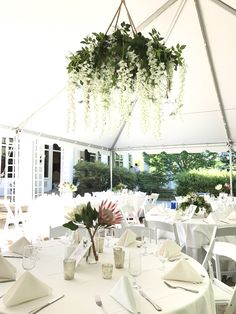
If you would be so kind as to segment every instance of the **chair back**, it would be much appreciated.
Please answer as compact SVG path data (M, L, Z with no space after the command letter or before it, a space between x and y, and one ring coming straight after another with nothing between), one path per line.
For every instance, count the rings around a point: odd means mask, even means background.
M233 291L233 293L230 300L225 309L225 314L232 314L236 312L236 284Z
M52 238L57 238L65 236L69 231L69 229L64 227L65 226L54 226L56 227L49 226L49 236L50 240Z
M180 244L179 238L177 230L176 225L175 223L171 223L162 221L152 221L144 220L144 225L149 228L155 230L156 238L156 243L157 241L157 231L160 230L166 232L172 233L174 238L174 239L179 246ZM166 238L168 238L167 236Z
M236 238L236 226L232 226L226 225L228 226L215 226L213 230L210 242L204 259L202 263L203 267L207 269L208 265L208 261L212 259L213 255L213 254L220 255L227 257L231 259L234 259L234 255L236 255L236 245L225 241L224 237L232 236ZM217 245L215 245L215 242L217 242ZM221 242L225 242L224 244Z
M218 226L216 232L215 237L217 237L232 236L236 237L236 225L231 226L229 225L226 226Z

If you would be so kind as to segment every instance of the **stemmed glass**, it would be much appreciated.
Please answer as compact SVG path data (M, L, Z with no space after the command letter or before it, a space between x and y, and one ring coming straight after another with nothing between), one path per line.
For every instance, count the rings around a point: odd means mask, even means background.
M163 271L165 270L165 266L166 262L168 259L166 252L166 250L162 248L163 244L164 243L160 241L158 244L157 254L156 252L156 254L158 258L161 263L161 270Z
M148 247L150 243L150 230L148 229L146 229L142 231L141 235L141 239L142 247L144 248L143 255L146 256L149 254L148 251Z
M107 243L107 245L105 246L110 247L110 240L113 238L114 234L114 229L112 228L106 228L105 231L105 236Z
M133 277L133 281L132 286L135 288L139 288L138 284L137 283L136 278L141 274L142 270L142 256L140 250L132 249L134 250L130 250L129 255L129 264L128 268L129 274Z
M24 248L23 252L22 265L23 269L26 270L31 270L36 266L36 262L38 258L38 248L36 246L32 245L26 245Z

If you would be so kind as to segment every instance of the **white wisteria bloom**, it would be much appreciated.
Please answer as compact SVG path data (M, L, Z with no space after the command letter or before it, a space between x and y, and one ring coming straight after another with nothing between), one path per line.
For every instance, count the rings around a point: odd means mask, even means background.
M75 110L75 92L76 88L81 88L83 96L85 124L89 125L93 124L94 128L100 128L101 134L105 129L116 128L124 122L128 122L129 125L131 111L135 100L135 105L140 107L140 120L143 130L151 129L154 130L154 134L159 135L160 127L165 109L165 105L171 94L177 90L173 88L174 82L174 75L177 69L179 69L178 92L173 103L175 110L170 114L174 115L179 112L183 102L183 94L186 68L182 52L185 47L177 44L176 48L172 47L168 48L164 45L163 39L157 31L153 29L149 38L144 37L141 33L131 33L130 24L121 23L121 28L116 28L114 32L110 35L101 33L93 33L92 36L84 39L82 43L86 46L69 57L70 61L67 68L70 76L69 83L69 103L68 122L72 118L74 128L76 123ZM115 121L111 118L115 116Z

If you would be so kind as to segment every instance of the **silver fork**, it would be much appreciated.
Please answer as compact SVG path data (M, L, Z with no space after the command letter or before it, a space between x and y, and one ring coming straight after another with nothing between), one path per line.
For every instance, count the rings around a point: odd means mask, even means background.
M164 282L169 288L174 289L182 289L186 291L188 291L194 293L199 293L199 291L193 289L189 289L181 286L174 286L169 283L165 281Z
M104 307L100 296L98 295L95 296L95 301L97 305L101 308L104 314L107 314L107 312Z
M162 311L162 308L158 305L145 294L147 293L144 293L141 289L137 290L139 291L140 295L146 299L150 304L152 304L153 307L158 311Z

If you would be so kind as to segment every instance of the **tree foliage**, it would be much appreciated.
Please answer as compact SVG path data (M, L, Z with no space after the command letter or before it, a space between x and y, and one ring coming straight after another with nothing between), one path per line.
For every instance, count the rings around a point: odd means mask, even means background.
M229 152L223 152L219 154L219 161L218 168L224 170L228 170L228 172L230 168L229 157L230 159L229 155ZM232 168L233 168L232 170L236 171L236 152L234 151L232 151Z
M144 161L149 165L151 172L154 172L162 176L166 176L167 181L173 180L178 173L185 172L194 169L206 168L210 168L215 166L218 155L219 154L207 151L200 153L189 153L186 151L182 151L181 153L169 154L165 152L161 152L160 154L149 155L144 152Z
M79 161L74 168L74 181L75 183L79 180L80 183L78 187L77 194L85 195L83 194L87 192L90 193L97 191L102 191L110 189L110 167L100 162L95 162L95 163L83 161ZM134 173L130 171L125 168L119 167L114 167L113 172L112 178L113 188L119 184L124 184L128 189L133 190L138 188L139 190L144 191L148 193L154 192L158 192L163 184L164 179L156 174L152 174L143 172L138 173Z

